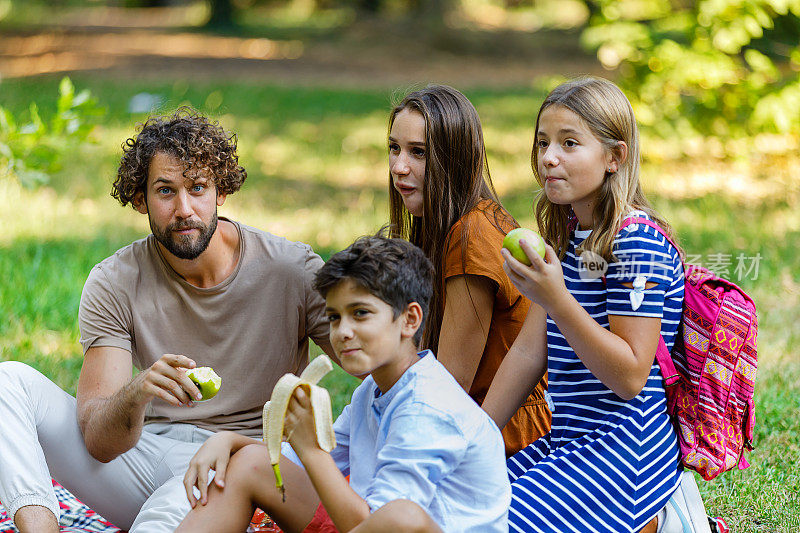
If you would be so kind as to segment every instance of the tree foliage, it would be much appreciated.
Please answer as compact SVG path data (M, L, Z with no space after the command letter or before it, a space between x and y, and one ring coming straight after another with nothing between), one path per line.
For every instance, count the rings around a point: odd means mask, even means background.
M60 82L56 113L47 121L43 119L35 102L30 103L28 114L28 121L24 121L22 116L17 117L9 110L0 105L0 176L8 176L18 179L23 186L32 187L48 183L50 174L58 171L64 154L78 145L88 141L96 120L105 114L105 110L99 106L88 90L84 90L76 94L74 86L69 78L65 77Z
M583 43L595 51L605 67L619 69L621 83L634 103L639 120L665 137L693 135L743 136L766 132L800 134L800 0L592 0L592 17L582 35Z

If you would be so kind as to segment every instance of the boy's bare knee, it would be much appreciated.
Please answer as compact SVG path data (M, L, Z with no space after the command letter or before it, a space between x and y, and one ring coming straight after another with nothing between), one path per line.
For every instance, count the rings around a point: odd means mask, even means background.
M441 533L441 530L424 509L417 504L409 500L400 499L388 503L373 513L367 522L370 527L364 528L364 531L402 531L410 533Z
M269 458L266 446L259 444L248 444L237 451L234 455L234 457L247 458L251 460L258 459L266 457Z
M405 519L406 525L406 531L412 531L416 533L441 533L441 530L426 511L417 504L408 500L398 500L397 503L401 514Z
M251 444L244 447L238 451L232 456L229 468L229 472L236 470L244 474L252 472L258 475L263 475L267 470L267 465L270 465L270 460L266 447L258 444Z

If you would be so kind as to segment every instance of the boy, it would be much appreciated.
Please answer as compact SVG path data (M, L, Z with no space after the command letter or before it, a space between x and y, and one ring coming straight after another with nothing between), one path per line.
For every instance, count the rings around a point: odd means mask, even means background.
M265 447L237 434L223 433L210 438L194 458L184 481L193 509L178 531L244 531L256 505L264 510L286 531L388 531L401 526L403 531L506 532L510 492L500 431L429 351L417 353L423 319L431 293L432 266L421 250L404 240L375 237L362 237L347 249L334 255L317 273L314 286L325 298L331 343L345 371L364 380L334 425L337 447L329 454L318 448L308 396L298 387L290 403L285 425L290 445L280 463L286 487L285 504L277 488ZM216 479L206 496L206 481L209 468L216 469ZM197 506L193 490L199 488L201 506ZM286 458L295 454L305 469Z

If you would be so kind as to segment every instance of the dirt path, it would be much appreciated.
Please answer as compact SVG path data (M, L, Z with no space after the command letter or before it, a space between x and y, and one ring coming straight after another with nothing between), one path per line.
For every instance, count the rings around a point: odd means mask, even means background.
M238 79L307 85L392 86L409 82L434 80L461 86L526 86L537 78L554 74L573 75L603 72L595 58L579 48L577 33L539 32L534 34L449 31L438 37L435 45L415 37L414 26L397 26L385 21L357 21L326 37L274 39L211 35L170 28L168 13L142 13L126 16L121 10L118 15L97 21L86 19L82 25L78 14L53 26L19 30L5 30L0 35L0 77L24 77L44 74L82 72L101 77L151 79Z

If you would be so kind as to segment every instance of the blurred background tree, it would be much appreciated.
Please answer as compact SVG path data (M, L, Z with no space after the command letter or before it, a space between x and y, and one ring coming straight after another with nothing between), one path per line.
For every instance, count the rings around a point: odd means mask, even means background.
M508 59L549 57L557 68L560 56L568 60L581 53L594 55L606 71L606 76L620 83L633 103L644 132L665 139L741 139L762 134L800 135L800 0L107 0L58 0L0 0L0 23L10 11L34 19L37 6L92 7L189 7L203 13L200 22L187 30L249 37L339 43L349 38L366 51L379 41L390 50L395 40L398 49L414 47L423 62L428 51L464 56L475 53L495 57L498 63ZM733 155L741 144L723 144L724 155ZM43 10L38 22L49 23Z
M592 18L581 35L584 45L594 50L605 67L616 71L622 84L636 103L638 120L666 137L691 135L740 136L762 133L799 133L800 126L800 0L595 0Z
M209 0L210 8L210 14L207 26L211 28L222 29L229 29L235 27L234 18L234 6L231 0Z
M586 14L580 31L583 47L592 52L626 90L635 104L638 117L644 127L665 138L695 136L739 137L761 133L800 133L800 0L578 0ZM459 29L448 31L449 20L466 10L479 11L478 4L486 11L504 10L509 20L528 15L542 0L309 0L316 10L337 8L372 17L403 16L421 31L414 36L451 51L467 44L464 32ZM207 0L209 5L208 28L230 30L247 9L262 5L279 5L279 0ZM151 0L150 4L163 3L167 0ZM559 9L559 3L551 3L553 8Z
M9 176L17 179L25 187L32 188L48 183L52 174L60 170L64 154L82 144L93 142L90 136L95 125L104 116L105 111L92 96L89 90L83 90L77 93L69 77L65 77L60 81L55 114L50 117L43 118L37 102L31 102L27 114L16 116L9 110L0 105L0 177Z

